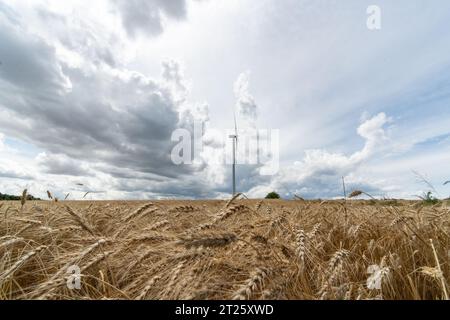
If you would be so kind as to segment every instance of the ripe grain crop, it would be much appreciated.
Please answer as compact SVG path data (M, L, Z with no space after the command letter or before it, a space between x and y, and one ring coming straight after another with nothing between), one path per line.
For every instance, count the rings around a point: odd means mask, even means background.
M445 203L429 206L420 201L340 200L322 202L297 199L291 201L242 199L238 196L228 201L110 201L104 202L82 201L42 201L28 200L24 191L24 201L0 203L0 299L282 299L448 299L450 272L450 210ZM73 266L79 267L81 288L71 290L67 284Z

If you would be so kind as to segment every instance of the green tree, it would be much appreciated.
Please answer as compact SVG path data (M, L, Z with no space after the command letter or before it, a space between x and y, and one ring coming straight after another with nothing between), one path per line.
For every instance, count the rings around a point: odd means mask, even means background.
M279 194L275 192L270 192L270 194L269 192L265 198L268 199L279 199L281 198Z

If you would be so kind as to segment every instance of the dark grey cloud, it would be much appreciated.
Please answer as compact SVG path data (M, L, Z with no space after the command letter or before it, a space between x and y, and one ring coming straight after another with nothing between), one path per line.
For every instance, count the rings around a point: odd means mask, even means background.
M163 31L163 18L169 18L179 20L186 18L186 0L112 0L112 3L118 8L122 21L122 23L129 36L134 37L141 33L146 35L155 36L161 34Z
M62 154L58 155L56 154L48 155L44 153L38 156L36 160L44 173L47 173L59 175L82 176L86 176L93 175L93 172L88 169L81 161L77 161L70 158Z
M18 90L26 91L30 89L37 95L45 95L49 93L58 93L66 88L69 84L67 80L61 72L61 66L55 62L55 50L40 39L23 33L21 27L11 24L11 20L3 18L0 14L0 22L1 26L0 33L0 60L2 63L0 66L0 81L6 82L12 87ZM34 50L30 53L28 50Z
M171 140L172 132L183 122L178 110L180 101L176 100L169 86L128 70L101 68L91 72L68 66L56 56L54 48L38 37L27 33L24 29L0 20L0 54L3 64L0 68L0 120L0 126L7 135L18 137L45 150L48 155L48 165L44 166L44 171L56 174L84 175L86 171L81 169L72 161L63 161L55 155L62 154L74 160L87 161L95 165L107 164L107 173L113 174L121 170L137 172L141 174L153 174L159 177L172 178L193 172L194 168L190 166L177 166L172 163L170 156L174 144ZM173 79L180 80L178 75L172 74ZM179 70L172 64L172 70Z
M139 195L141 194L145 194L151 197L163 195L164 197L185 198L195 199L202 198L215 198L221 191L213 188L211 188L210 182L199 179L192 179L192 177L186 176L175 179L167 179L163 181L154 181L150 184L146 180L124 179L118 179L112 187L116 190L127 193L127 197L133 198L133 194Z
M79 177L88 188L98 189L104 186L129 198L148 196L188 197L193 198L217 196L222 188L201 174L208 166L204 163L193 166L187 165L177 166L173 164L170 155L175 142L171 142L171 135L176 128L182 127L192 131L194 120L208 120L208 107L204 104L185 109L187 91L180 66L175 61L163 62L161 80L151 79L139 73L121 68L115 61L111 48L105 38L82 21L67 18L40 8L37 16L54 30L47 37L45 32L41 34L31 34L23 24L8 17L0 20L0 54L4 64L0 69L0 129L8 136L15 137L46 151L36 158L36 166L42 179L54 179L67 188L66 176ZM80 66L66 63L56 52L56 45L61 45L71 52L79 54L84 61ZM162 13L181 17L175 9L175 3L155 3L165 8ZM4 176L17 178L18 174L2 172ZM109 53L112 58L107 62Z

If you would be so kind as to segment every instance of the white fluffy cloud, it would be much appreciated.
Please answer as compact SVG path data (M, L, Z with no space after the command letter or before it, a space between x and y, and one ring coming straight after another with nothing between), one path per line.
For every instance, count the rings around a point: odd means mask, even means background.
M389 141L386 135L384 126L390 121L384 113L380 113L372 118L365 121L358 127L357 132L366 141L363 149L348 156L337 153L331 153L323 149L306 150L303 160L295 162L294 165L284 166L278 175L273 177L268 184L257 186L250 190L249 194L253 196L262 196L269 190L278 190L287 196L300 195L307 197L335 197L339 195L341 191L339 186L341 177L349 177L353 180L355 175L360 167L366 161L383 149ZM365 190L372 191L375 187L370 185L369 181L361 182L365 186ZM377 192L381 192L378 188Z
M237 101L236 105L239 118L239 120L242 120L244 125L254 127L257 119L258 113L258 107L254 98L249 92L250 72L248 71L240 74L234 85L234 91Z

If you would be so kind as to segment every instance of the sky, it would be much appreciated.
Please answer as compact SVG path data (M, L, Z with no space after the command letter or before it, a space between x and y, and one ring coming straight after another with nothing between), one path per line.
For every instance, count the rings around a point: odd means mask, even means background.
M0 0L0 193L19 194L25 188L35 196L45 197L48 189L59 198L80 199L88 191L95 191L87 199L225 198L230 196L232 141L228 136L237 125L238 141L237 190L251 197L262 197L275 190L283 197L334 198L342 196L342 176L349 190L359 189L378 197L411 199L428 191L441 198L450 196L450 185L444 186L450 174L450 1L318 0L119 0L74 1L46 0ZM379 29L367 27L373 13L366 10L374 4L379 10ZM192 154L195 161L178 163L174 159L174 149L185 146L179 157ZM247 144L254 147L256 140L257 162L247 162ZM200 123L200 135L194 132Z

